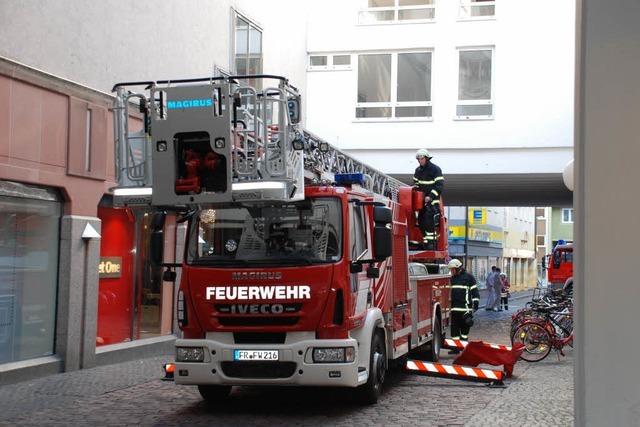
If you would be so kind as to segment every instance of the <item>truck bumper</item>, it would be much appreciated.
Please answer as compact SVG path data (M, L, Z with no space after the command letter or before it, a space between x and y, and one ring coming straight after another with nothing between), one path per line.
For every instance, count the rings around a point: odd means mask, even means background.
M368 363L359 362L357 341L351 338L333 340L329 339L317 340L314 333L288 333L284 344L234 344L232 333L209 333L205 339L176 339L176 347L204 347L204 362L175 362L175 383L186 385L281 385L304 386L333 386L354 387L366 383L368 375ZM355 351L354 361L349 363L313 363L312 357L313 347L353 347ZM278 361L234 361L234 350L278 350Z

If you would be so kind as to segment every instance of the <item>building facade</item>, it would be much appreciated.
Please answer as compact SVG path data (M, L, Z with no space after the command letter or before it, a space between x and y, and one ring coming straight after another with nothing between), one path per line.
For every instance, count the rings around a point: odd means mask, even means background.
M309 19L308 39L307 108L308 126L318 134L369 163L408 182L416 166L414 155L418 148L428 148L433 152L435 161L450 178L457 176L485 176L561 173L572 156L574 17L574 2L541 1L523 15L522 5L517 2L460 0L444 1L355 0L350 2L330 0L316 5Z
M487 276L493 266L499 267L508 277L513 290L521 290L530 288L536 285L536 276L534 208L524 207L448 207L445 212L449 221L449 248L450 256L464 260L467 268L476 278L481 289L485 288Z
M210 76L216 72L281 74L287 76L305 94L305 39L289 37L288 31L304 35L305 20L290 22L278 10L259 2L233 0L218 2L198 1L180 9L173 4L105 2L97 4L82 2L0 2L0 110L0 385L54 372L75 370L151 354L170 353L177 329L173 314L175 283L163 281L162 270L149 263L151 211L114 209L110 190L115 184L111 86L116 82ZM165 225L164 261L181 261L184 230L170 216ZM281 4L301 17L306 12L294 1ZM131 125L141 127L141 118L132 112ZM163 28L155 23L166 22L171 16L171 24Z

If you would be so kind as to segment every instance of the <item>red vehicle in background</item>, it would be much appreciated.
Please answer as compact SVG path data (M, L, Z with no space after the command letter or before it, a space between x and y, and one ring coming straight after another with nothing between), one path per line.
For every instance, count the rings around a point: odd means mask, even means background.
M562 288L569 292L572 292L573 286L573 245L560 240L553 250L552 254L547 256L547 279L550 287L555 289Z

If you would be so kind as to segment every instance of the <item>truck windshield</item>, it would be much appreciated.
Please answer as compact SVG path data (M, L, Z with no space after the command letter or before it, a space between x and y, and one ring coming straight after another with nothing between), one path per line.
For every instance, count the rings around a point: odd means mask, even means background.
M195 264L251 265L260 264L299 265L334 262L341 258L342 217L340 200L336 198L315 198L293 203L264 205L237 205L214 209L205 209L195 215L191 225L188 247L188 262Z

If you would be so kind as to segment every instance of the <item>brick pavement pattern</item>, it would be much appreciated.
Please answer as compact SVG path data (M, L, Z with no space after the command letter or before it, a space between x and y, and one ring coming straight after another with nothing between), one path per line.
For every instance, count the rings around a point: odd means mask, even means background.
M218 408L209 407L202 401L195 387L180 386L159 380L161 363L168 357L158 357L56 375L32 381L0 387L0 425L84 425L103 426L141 425L148 426L181 425L197 426L212 425L412 425L428 426L541 425L568 426L573 424L573 383L571 350L560 362L553 353L544 361L534 365L520 360L507 388L489 388L485 385L413 375L398 371L391 372L385 385L385 392L377 405L363 406L354 401L352 390L323 388L319 389L278 387L274 388L236 387L227 401ZM519 304L514 300L512 311L499 313L479 311L470 338L508 345L510 314ZM452 359L443 349L443 363Z

